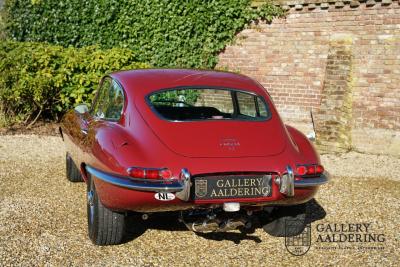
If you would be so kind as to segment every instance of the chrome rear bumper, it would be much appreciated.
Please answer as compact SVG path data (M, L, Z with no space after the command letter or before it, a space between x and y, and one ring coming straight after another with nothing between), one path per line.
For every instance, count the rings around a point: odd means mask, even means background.
M295 193L295 188L302 188L319 186L324 184L328 182L330 178L328 173L326 172L325 172L318 177L303 178L300 180L296 180L292 169L288 164L287 169L286 173L285 173L275 182L278 184L280 193L281 193L289 197L293 197Z
M324 184L328 182L330 178L329 179L329 174L325 172L320 177L314 178L304 178L301 180L295 180L294 182L294 186L297 187L310 187L319 186Z
M180 175L179 179L159 180L143 179L127 177L116 174L110 174L99 170L90 166L86 166L86 171L96 178L113 185L132 190L152 192L165 192L176 193L176 197L184 201L188 201L190 197L191 175L187 169L182 169ZM285 174L280 177L278 184L280 193L281 193L289 197L294 197L294 189L297 188L313 187L323 185L329 181L329 174L325 171L320 177L308 178L304 178L301 180L295 180L293 172L289 165Z
M176 193L176 196L182 200L186 201L189 199L190 187L190 173L186 169L182 169L181 175L179 180L174 179L168 180L156 180L146 179L132 178L123 176L116 174L110 174L99 170L90 166L86 166L86 171L96 178L110 184L124 188L140 191L161 192L167 192Z

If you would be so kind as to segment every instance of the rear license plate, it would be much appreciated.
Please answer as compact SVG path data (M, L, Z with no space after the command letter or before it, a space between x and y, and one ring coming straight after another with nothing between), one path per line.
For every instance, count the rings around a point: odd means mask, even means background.
M198 200L209 199L223 199L246 198L254 198L271 196L272 192L271 187L272 175L235 175L233 176L214 176L194 177L194 199Z

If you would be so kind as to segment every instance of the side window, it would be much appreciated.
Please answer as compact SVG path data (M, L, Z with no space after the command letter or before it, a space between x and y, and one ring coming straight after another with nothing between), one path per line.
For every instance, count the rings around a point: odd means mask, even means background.
M114 81L107 77L103 82L98 95L97 100L93 108L93 116L94 116L100 119L115 121L120 119L123 108L124 102L124 97L122 88Z
M255 100L253 95L239 92L237 92L238 105L239 107L240 114L252 117L256 117L257 116L256 105Z
M103 109L104 111L103 104L104 106L106 92L109 91L112 84L111 80L108 78L106 78L101 85L97 96L95 100L96 101L93 106L92 113L93 116L99 118L104 118L104 114Z
M260 119L267 118L269 114L267 107L263 100L258 96L252 95L247 93L237 92L237 98L238 102L239 114L242 115L252 118L256 119Z
M261 117L268 117L268 113L269 114L266 108L266 105L265 104L260 97L257 97L257 101L259 109L259 112Z

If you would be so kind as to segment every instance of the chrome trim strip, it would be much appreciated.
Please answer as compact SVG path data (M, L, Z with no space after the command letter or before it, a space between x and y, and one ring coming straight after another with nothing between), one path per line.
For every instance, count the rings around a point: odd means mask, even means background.
M144 179L138 179L122 176L115 174L110 174L99 170L90 166L86 166L86 170L92 175L96 178L113 185L128 189L138 190L139 191L162 192L178 192L186 189L187 185L186 181L180 182L182 181L160 180L154 180L144 181Z
M310 178L303 178L303 180L294 181L294 186L297 187L310 187L319 186L324 184L328 182L330 178L330 175L326 172L324 172L320 177Z

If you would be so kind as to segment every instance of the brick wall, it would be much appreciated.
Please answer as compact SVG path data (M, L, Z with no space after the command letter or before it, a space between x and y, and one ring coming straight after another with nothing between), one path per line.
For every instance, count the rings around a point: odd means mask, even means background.
M207 106L214 107L225 113L233 113L233 106L232 99L230 93L230 91L220 90L204 90L200 95L195 104L197 106Z
M324 85L321 95L321 103L315 117L315 125L318 148L323 151L330 152L344 152L352 148L351 139L352 117L352 92L354 79L353 70L354 55L353 54L353 43L351 38L340 38L330 42L329 49L325 71Z
M278 3L288 11L285 18L276 19L270 24L260 23L252 25L237 35L235 42L221 53L218 67L237 71L255 78L270 92L281 115L286 121L310 123L310 109L315 113L319 112L327 76L326 71L329 53L334 40L346 40L351 42L350 51L352 55L351 90L351 132L360 135L356 138L363 138L361 133L378 130L377 137L383 136L381 130L391 131L386 138L395 137L396 153L400 154L399 130L400 130L400 9L399 0L338 1L308 0L287 1L283 0ZM356 140L352 143L362 144L361 140Z
M230 91L226 90L215 90L211 89L202 91L194 105L197 106L202 106L215 107L220 111L226 113L233 113L234 111L233 103L232 98ZM256 116L256 109L254 100L253 96L248 94L242 93L238 93L237 98L238 96L238 101L241 114L253 116ZM260 107L260 114L261 113L267 109Z

